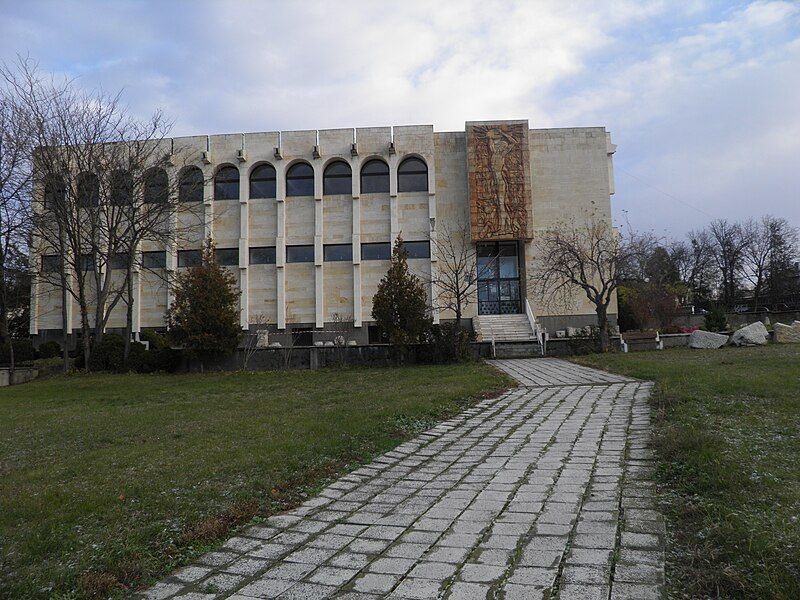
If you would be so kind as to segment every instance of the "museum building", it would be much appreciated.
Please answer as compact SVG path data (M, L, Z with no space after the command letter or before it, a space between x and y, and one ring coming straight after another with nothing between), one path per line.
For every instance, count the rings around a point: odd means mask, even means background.
M243 330L265 327L276 332L301 332L301 344L329 341L347 323L347 338L361 344L381 341L372 321L372 298L389 265L392 241L402 235L410 268L426 283L434 322L453 318L452 312L437 308L437 237L465 231L477 257L479 278L474 299L465 309L464 317L472 323L479 338L531 339L540 332L595 324L594 307L579 293L569 305L554 307L536 298L531 280L536 271L535 235L561 222L585 218L588 213L611 222L610 197L614 192L612 155L616 149L603 127L529 129L527 121L466 122L465 131L437 132L429 125L230 134L174 138L172 144L196 155L196 164L173 169L181 201L198 209L177 215L188 233L170 247L143 247L142 266L134 278L133 332L165 329L165 313L171 301L170 275L197 263L204 238L213 237L219 262L233 271L240 287L240 321ZM31 333L41 339L60 339L63 323L60 291L34 282L31 310ZM109 320L108 331L124 328L126 307L121 302ZM67 295L67 330L79 330L78 309Z

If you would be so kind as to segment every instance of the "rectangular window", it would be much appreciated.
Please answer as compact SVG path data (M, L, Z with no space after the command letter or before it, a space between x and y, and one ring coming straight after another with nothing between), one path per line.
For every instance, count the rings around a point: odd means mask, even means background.
M109 268L112 270L123 270L127 268L128 262L128 253L117 253L110 257L109 262Z
M409 241L403 242L403 246L407 253L409 259L413 259L430 258L430 246L429 241Z
M237 248L218 248L215 252L217 262L222 266L239 266L239 252Z
M61 257L58 255L43 255L41 258L41 269L43 273L55 273L59 271L61 266Z
M253 265L262 264L276 264L276 247L253 247L249 249L249 264Z
M391 256L391 244L388 242L379 242L377 243L362 243L361 248L361 256L362 260L389 260Z
M93 254L85 254L80 256L80 267L82 271L87 272L95 272L95 262Z
M145 269L161 269L166 267L166 251L149 251L142 253L142 264Z
M368 340L369 344L385 344L389 342L388 335L377 325L368 325Z
M290 263L314 262L314 245L298 245L294 246L286 246L286 261Z
M353 256L352 251L352 244L326 244L323 248L324 261L328 262L339 261L352 261Z
M201 254L199 250L180 250L178 253L178 267L190 267L199 266L201 263Z

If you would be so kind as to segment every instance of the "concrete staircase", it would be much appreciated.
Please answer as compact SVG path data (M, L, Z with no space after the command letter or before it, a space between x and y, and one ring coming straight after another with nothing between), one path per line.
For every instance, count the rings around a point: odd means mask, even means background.
M525 342L538 341L530 325L528 318L525 314L508 314L506 315L481 315L475 318L474 323L477 341L489 342L493 340L497 342Z
M494 357L499 358L517 358L541 356L541 348L537 337L526 314L510 314L506 315L481 315L472 320L478 342L494 342Z

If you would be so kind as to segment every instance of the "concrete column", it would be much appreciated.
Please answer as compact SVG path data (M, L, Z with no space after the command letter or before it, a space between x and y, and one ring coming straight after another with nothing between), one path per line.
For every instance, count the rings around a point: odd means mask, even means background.
M134 268L132 275L133 299L132 322L132 333L137 334L141 332L141 274L138 266Z
M203 244L209 238L213 238L214 205L213 204L214 189L213 172L210 167L204 170L204 237Z
M437 303L438 289L436 283L438 275L438 258L435 252L435 244L438 226L437 219L437 208L435 190L435 158L432 156L425 157L428 168L428 191L429 219L430 227L429 231L430 247L431 251L430 255L431 285L431 315L434 324L439 324L439 311L435 306Z
M390 233L392 246L400 233L399 214L397 198L398 188L398 182L397 180L399 160L396 154L389 155L390 185Z
M249 182L248 169L243 166L240 169L240 228L239 241L240 299L240 325L243 330L249 330L249 275L248 271L249 259Z
M276 191L277 213L276 242L276 279L277 329L282 330L286 328L285 270L285 206L286 208L285 166L280 162L275 165L276 171Z
M323 222L323 170L320 161L315 161L314 167L315 212L314 255L315 293L315 328L324 328L324 287Z
M351 162L351 166L353 173L353 194L352 217L352 243L353 265L353 311L354 327L360 328L362 325L362 310L361 272L360 233L361 229L360 224L361 217L360 192L360 162L355 156Z
M39 286L38 279L35 274L39 271L40 265L36 263L41 260L41 253L37 251L31 250L29 257L29 268L32 275L31 282L30 309L29 332L32 336L38 334L38 318L39 296L40 291ZM37 246L35 238L30 246L35 249ZM52 289L50 293L52 296Z

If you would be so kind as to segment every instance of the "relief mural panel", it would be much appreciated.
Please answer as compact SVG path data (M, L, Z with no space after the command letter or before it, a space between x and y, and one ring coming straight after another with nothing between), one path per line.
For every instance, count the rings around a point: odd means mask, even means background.
M471 233L474 241L531 239L532 211L528 133L528 121L501 121L496 122L470 122L466 123L468 184L469 188Z

